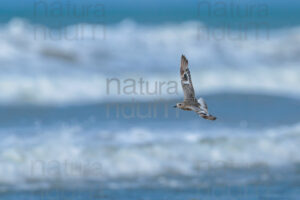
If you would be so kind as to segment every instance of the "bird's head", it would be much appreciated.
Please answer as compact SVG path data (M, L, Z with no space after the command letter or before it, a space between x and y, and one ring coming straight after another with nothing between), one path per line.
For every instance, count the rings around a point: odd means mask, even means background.
M182 108L183 107L183 103L178 103L173 107L176 108Z

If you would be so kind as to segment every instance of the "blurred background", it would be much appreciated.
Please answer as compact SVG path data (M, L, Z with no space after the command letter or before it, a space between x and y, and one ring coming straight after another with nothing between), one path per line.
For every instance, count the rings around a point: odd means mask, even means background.
M143 1L139 0L72 0L2 0L0 6L0 198L6 200L25 199L127 199L145 199L149 200L174 199L298 199L300 192L300 88L300 25L299 2L291 0L198 1L192 0ZM179 71L181 54L187 56L197 98L204 97L212 114L219 118L215 121L206 121L193 113L174 109L172 105L183 100Z

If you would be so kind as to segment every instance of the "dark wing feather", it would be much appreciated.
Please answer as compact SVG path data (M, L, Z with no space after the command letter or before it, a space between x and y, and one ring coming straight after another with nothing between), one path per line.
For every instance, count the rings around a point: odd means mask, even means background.
M196 101L195 96L195 94L191 78L190 72L188 66L188 61L184 55L182 55L181 60L180 74L181 76L181 84L183 89L184 95L184 101Z

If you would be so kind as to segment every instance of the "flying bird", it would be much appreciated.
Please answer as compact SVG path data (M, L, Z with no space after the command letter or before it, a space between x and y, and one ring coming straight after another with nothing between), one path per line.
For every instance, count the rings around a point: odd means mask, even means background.
M178 108L184 110L190 111L194 111L195 112L203 118L209 120L216 120L215 116L209 114L207 105L203 98L199 98L198 101L195 97L195 94L191 78L191 75L188 66L188 61L184 55L182 55L181 60L180 74L181 78L181 84L183 89L184 95L184 101L180 103L178 103L173 107Z

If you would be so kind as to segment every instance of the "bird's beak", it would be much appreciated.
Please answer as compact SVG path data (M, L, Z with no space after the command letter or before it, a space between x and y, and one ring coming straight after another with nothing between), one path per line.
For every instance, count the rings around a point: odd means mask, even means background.
M172 106L175 108L177 108L177 105Z

